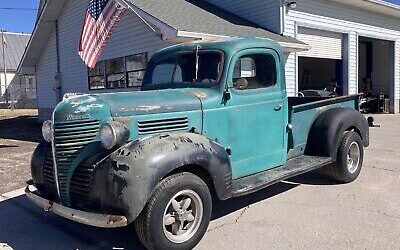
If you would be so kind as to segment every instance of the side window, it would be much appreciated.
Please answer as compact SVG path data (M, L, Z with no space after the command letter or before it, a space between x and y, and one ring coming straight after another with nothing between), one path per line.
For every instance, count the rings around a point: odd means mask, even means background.
M233 85L235 89L239 90L243 90L263 88L271 87L277 83L277 71L275 58L271 55L267 54L256 54L252 55L250 54L242 57L236 62L232 79Z

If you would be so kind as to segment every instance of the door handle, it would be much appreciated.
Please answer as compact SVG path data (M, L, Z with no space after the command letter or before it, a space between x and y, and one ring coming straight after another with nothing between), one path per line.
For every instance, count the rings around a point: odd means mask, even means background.
M284 107L282 106L284 105L281 104L277 105L274 109L275 111L279 111Z

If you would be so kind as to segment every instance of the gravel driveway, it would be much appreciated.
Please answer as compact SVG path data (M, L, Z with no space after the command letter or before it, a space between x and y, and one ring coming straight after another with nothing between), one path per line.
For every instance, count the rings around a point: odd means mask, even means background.
M0 113L0 194L14 190L25 186L25 182L30 179L30 161L33 151L41 139L41 125L36 120L36 111L29 110L12 112L2 110Z

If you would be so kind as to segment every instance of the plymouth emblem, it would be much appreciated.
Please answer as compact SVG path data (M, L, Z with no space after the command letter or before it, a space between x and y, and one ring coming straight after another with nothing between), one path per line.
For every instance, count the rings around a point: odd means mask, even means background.
M90 115L86 114L82 115L68 115L66 119L66 121L70 121L81 120L90 119Z

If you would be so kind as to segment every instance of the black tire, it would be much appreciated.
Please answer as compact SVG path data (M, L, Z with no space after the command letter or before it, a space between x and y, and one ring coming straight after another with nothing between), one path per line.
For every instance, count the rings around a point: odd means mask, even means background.
M165 250L172 249L176 250L192 249L197 245L204 235L208 227L210 221L212 208L212 202L210 192L208 187L204 181L195 175L190 173L185 172L172 175L161 181L154 189L148 202L142 212L134 222L137 234L140 240L145 247L150 250L157 249L161 249ZM203 209L202 218L199 223L200 225L193 235L183 243L175 243L168 238L164 232L164 226L163 217L167 207L174 196L184 190L190 190L195 192L201 200Z
M357 132L351 131L346 131L343 136L343 138L338 148L337 153L337 159L335 163L331 165L326 168L326 174L331 178L341 183L348 183L352 182L357 179L361 171L363 162L363 157L364 151L363 144L361 138ZM358 162L358 164L352 164L348 163L348 157L351 145L353 149L355 146L356 148L355 144L357 144L359 150L359 154L358 161L352 161L354 162ZM352 166L354 167L349 167L349 165Z

